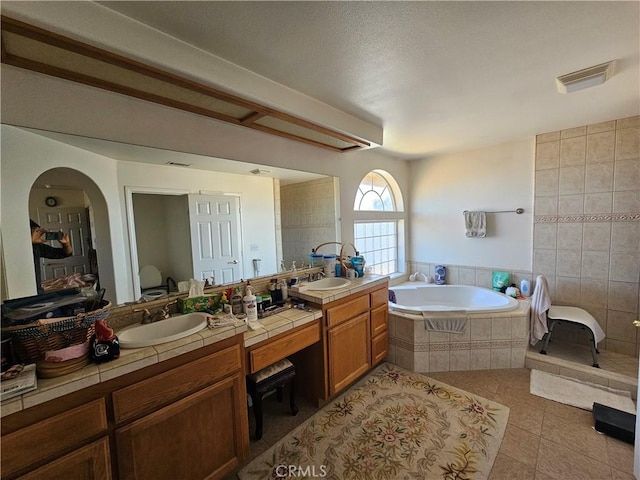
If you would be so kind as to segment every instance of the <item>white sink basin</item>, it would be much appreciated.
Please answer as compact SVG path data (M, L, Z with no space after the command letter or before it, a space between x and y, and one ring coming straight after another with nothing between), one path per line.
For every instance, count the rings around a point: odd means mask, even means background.
M340 289L346 287L351 284L351 281L348 279L337 277L328 277L316 281L307 283L307 289L317 291L324 291Z
M140 348L169 342L180 339L198 332L207 326L207 314L200 312L194 312L186 314L172 317L152 323L146 324L140 324L123 329L117 334L121 348Z

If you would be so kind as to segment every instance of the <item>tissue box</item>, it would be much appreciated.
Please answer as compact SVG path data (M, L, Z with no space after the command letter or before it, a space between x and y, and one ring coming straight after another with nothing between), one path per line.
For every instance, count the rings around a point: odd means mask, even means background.
M181 313L188 313L209 310L215 312L221 308L220 302L221 294L215 294L213 295L209 295L194 297L182 298L178 299L178 308Z

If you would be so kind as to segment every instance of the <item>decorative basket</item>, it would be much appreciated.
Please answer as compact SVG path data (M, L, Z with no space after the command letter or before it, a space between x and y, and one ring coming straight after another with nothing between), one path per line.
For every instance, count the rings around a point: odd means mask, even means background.
M84 343L91 339L95 331L94 325L96 321L106 319L109 314L111 303L103 300L101 308L85 313L81 313L75 316L41 319L28 324L1 328L2 336L10 336L13 340L14 352L19 362L26 363L34 363L43 358L46 351L58 350L75 345Z

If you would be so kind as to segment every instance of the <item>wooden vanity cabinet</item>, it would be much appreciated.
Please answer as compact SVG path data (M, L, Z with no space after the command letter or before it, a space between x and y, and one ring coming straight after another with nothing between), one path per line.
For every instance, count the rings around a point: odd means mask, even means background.
M348 387L372 367L386 357L388 350L388 336L387 332L388 314L387 301L389 288L385 284L352 295L323 306L326 334L326 399L331 397Z
M165 478L224 479L241 464L249 453L249 442L245 379L243 334L235 336L42 404L21 411L3 418L1 426L2 479L91 479L95 480Z
M52 415L47 418L45 414L36 422L2 436L2 478L58 478L64 479L75 478L102 480L111 478L111 464L107 434L108 428L105 402L102 397L84 404ZM22 476L18 477L21 473L40 465L40 467ZM91 442L97 437L103 437L98 440ZM6 421L12 422L9 416Z

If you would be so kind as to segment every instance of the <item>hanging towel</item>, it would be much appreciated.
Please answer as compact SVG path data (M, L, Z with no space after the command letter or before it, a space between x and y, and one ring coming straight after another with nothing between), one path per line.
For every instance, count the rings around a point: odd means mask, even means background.
M547 320L547 312L551 306L551 300L547 280L544 276L540 275L536 279L536 283L534 292L531 298L530 317L530 344L534 345L543 338L548 331Z
M451 310L453 311L435 312L422 312L425 324L425 329L431 331L438 332L461 333L465 332L468 316L467 312L464 310Z
M478 238L486 237L486 212L482 211L464 211L465 218L465 222L466 236L469 237L480 237Z

